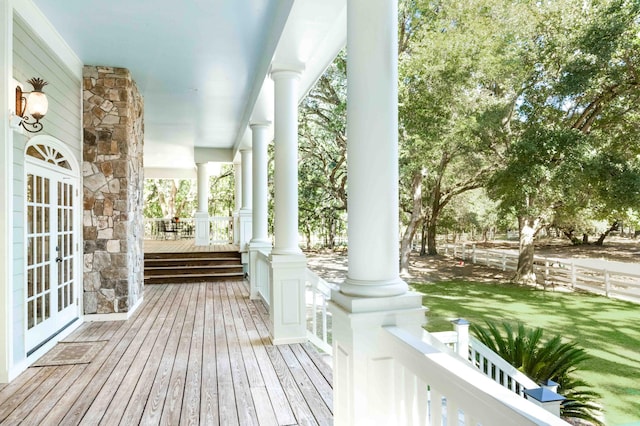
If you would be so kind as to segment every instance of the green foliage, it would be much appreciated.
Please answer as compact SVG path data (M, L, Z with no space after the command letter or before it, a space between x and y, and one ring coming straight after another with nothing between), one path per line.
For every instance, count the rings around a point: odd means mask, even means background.
M568 399L561 406L561 415L566 418L578 418L586 420L596 425L602 425L600 410L596 400L601 395L589 390L592 386L574 377L580 365L589 358L586 352L574 343L564 343L559 335L543 341L544 328L527 328L520 322L515 330L509 322L503 322L501 326L494 322L487 321L484 327L472 324L471 329L480 341L512 365L537 383L553 380L559 384L558 392Z
M299 114L299 151L300 159L298 171L299 185L299 230L309 238L312 235L323 235L326 246L333 248L336 236L345 231L344 213L347 207L346 150L346 53L342 51L321 77L318 82L301 104Z

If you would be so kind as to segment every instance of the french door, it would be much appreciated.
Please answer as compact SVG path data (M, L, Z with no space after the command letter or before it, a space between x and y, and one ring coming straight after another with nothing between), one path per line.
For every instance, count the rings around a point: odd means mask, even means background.
M78 241L74 241L74 217L73 210L76 206L78 179L54 168L28 163L26 178L26 289L25 293L26 331L26 346L28 354L36 349L72 322L78 317L77 272L75 267Z

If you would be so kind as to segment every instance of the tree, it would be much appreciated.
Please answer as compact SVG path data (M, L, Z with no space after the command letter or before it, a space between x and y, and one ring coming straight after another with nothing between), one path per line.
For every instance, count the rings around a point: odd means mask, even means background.
M426 233L426 245L420 253L437 254L436 236L439 219L446 206L455 198L466 192L484 186L488 177L497 166L504 148L502 118L513 110L516 97L512 82L517 74L512 65L517 59L517 33L527 22L519 6L507 1L476 0L472 1L430 2L410 2L403 10L413 10L413 14L401 14L401 41L406 50L401 54L400 69L401 177L403 192L401 203L407 226L401 247L402 270L406 268L410 248L408 244L421 223ZM421 172L424 177L422 183L416 179ZM418 209L418 195L423 199ZM412 29L414 34L406 35Z
M638 118L639 85L637 68L640 60L638 52L638 37L640 9L638 2L622 0L611 0L599 2L582 2L581 8L569 1L535 4L535 32L523 49L522 60L529 72L518 97L514 113L510 119L510 146L505 159L505 167L497 172L491 180L490 191L501 203L503 210L518 215L520 230L520 257L515 282L530 282L536 279L533 270L533 243L535 235L558 214L566 224L585 212L593 212L602 217L613 215L611 192L597 190L606 180L604 174L587 172L596 164L608 174L617 168L613 157L626 163L625 183L635 185L636 179L632 176L638 169L638 149L629 147L629 141L638 139L638 126L629 122ZM613 201L617 210L626 210L633 197Z
M307 237L308 246L313 233L325 235L325 246L334 249L336 236L344 226L344 213L347 209L346 140L346 54L343 50L328 68L301 104L299 118L299 191L300 229Z

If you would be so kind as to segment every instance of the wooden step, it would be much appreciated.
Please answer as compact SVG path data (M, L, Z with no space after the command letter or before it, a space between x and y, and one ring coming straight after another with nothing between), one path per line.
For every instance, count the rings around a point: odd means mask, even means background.
M196 275L198 274L188 275L178 274L156 275L148 277L145 277L145 285L172 283L174 284L179 283L209 282L232 281L241 281L244 279L244 275L241 271L240 273L207 274Z
M145 284L178 283L208 282L219 281L242 281L244 277L243 266L241 262L241 254L237 252L191 252L177 253L145 253L144 276Z
M181 266L179 269L174 266L157 266L150 267L145 265L144 273L145 277L153 275L159 275L172 274L176 275L175 271L176 271L183 275L198 275L211 274L234 273L243 272L243 264L224 265L214 264L212 265L195 265Z

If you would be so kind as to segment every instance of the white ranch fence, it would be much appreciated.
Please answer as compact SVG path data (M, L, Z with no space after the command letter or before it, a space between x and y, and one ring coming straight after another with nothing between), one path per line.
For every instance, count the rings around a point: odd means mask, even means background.
M534 270L536 274L538 283L546 287L559 285L579 289L603 295L607 297L640 302L640 273L636 274L608 269L579 265L572 261L546 257L534 256ZM463 244L443 244L444 254L458 259L469 260L473 263L504 270L516 271L519 255L499 250L491 250L478 248L475 244Z

